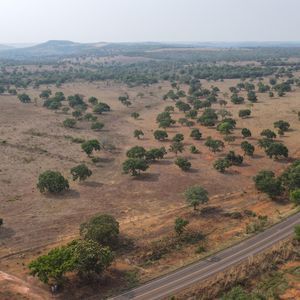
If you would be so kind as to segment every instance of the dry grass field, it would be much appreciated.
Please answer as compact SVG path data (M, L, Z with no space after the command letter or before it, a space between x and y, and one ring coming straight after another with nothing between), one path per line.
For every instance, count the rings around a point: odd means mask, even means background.
M154 139L152 132L158 128L155 120L158 113L162 112L165 106L174 104L171 100L163 101L162 96L171 88L168 82L147 87L129 88L120 84L108 82L89 83L77 82L66 84L59 89L50 86L52 91L63 91L67 96L79 93L87 98L94 96L111 106L111 111L98 117L106 126L99 132L93 132L88 121L78 121L76 129L66 129L61 125L67 115L44 108L41 100L28 104L21 104L16 96L0 95L0 216L4 218L4 226L0 230L0 270L28 280L27 262L55 245L63 244L79 235L78 225L98 213L110 213L120 222L121 234L132 239L138 247L125 257L120 256L112 268L123 270L138 268L141 280L145 280L173 269L232 243L245 236L245 225L252 221L250 217L235 219L223 213L242 212L247 209L269 217L270 223L277 221L292 211L292 205L272 202L265 194L260 194L255 190L252 178L260 169L268 169L279 173L294 159L300 156L300 123L295 112L299 111L300 92L299 88L281 98L269 98L268 94L258 94L258 103L253 104L251 118L244 119L238 118L238 110L249 107L249 101L241 105L233 105L228 98L227 108L238 122L233 135L237 137L234 143L226 146L222 152L213 155L204 144L206 136L223 138L215 129L196 125L204 135L200 141L194 141L189 137L191 129L177 124L167 130L169 141L159 142ZM155 163L138 179L122 173L122 164L130 147L137 145L147 148L165 146L168 150L171 138L177 133L185 134L185 150L182 155L191 160L192 168L189 172L182 172L174 163L175 155L169 151L164 160ZM175 218L180 216L190 219L189 227L202 232L208 236L205 242L206 254L195 254L195 245L188 246L171 253L150 265L140 264L140 259L148 249L151 242L173 234ZM289 149L289 159L275 161L267 157L257 144L261 130L273 127L273 123L280 119L288 121L292 129L280 138ZM249 140L256 148L253 158L246 157L242 166L232 167L224 174L217 172L212 165L217 158L224 157L230 149L242 155L240 144L242 139L240 131L245 126L253 132ZM40 173L48 169L60 171L70 182L70 191L58 196L43 195L36 188L37 179ZM214 207L214 213L203 215L186 206L183 193L187 187L198 184L208 190L210 198L208 206ZM115 150L98 152L99 162L93 163L81 149L80 144L70 142L70 137L94 138L115 146ZM85 183L72 182L70 169L83 161L94 173ZM209 87L213 84L221 89L220 96L239 81L226 80L215 83L202 81L204 86ZM118 101L118 97L126 92L130 95L132 106L127 108ZM37 97L45 86L25 91L33 98ZM140 140L133 138L134 129L142 129L146 136ZM200 154L191 154L189 148L192 143L200 150ZM137 121L129 116L134 111L141 113ZM177 120L184 115L176 110L172 117ZM137 96L140 91L145 95L141 98ZM218 104L214 104L213 108L220 108ZM182 86L186 91L188 86Z

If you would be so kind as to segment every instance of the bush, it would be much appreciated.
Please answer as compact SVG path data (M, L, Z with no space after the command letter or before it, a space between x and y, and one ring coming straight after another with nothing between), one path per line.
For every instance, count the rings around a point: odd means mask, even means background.
M69 189L69 185L68 180L64 178L60 172L57 172L48 170L41 174L40 175L38 180L37 187L41 193L43 193L47 191L50 193L59 193L68 189Z
M83 181L85 180L92 175L92 171L85 165L83 164L81 164L77 166L72 168L71 171L70 171L73 177L73 181L77 181L75 180L79 179L79 181Z
M68 118L63 121L63 126L67 128L74 128L76 124L77 123L75 119L72 119Z
M216 160L213 165L214 168L218 171L222 173L224 173L226 169L230 167L231 166L231 162L227 159L223 159L221 158L217 160Z
M91 124L91 129L95 131L100 131L102 128L103 130L104 124L100 122L96 122Z
M178 157L175 162L175 163L180 169L184 171L188 171L191 167L191 163L188 161L189 160L183 157Z
M91 155L94 150L96 151L100 151L101 147L99 141L98 141L94 139L93 140L89 140L84 142L85 143L82 143L81 147L82 149L88 156Z

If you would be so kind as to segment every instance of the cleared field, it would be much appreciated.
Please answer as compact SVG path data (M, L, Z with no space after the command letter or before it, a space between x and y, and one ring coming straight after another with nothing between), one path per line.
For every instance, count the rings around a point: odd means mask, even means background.
M258 103L253 104L251 118L244 119L238 118L238 111L243 108L249 108L249 104L233 105L228 98L227 108L238 122L233 134L237 138L233 144L227 144L222 152L214 154L203 145L208 136L223 138L214 128L209 128L196 124L194 128L199 128L203 135L201 141L194 141L189 137L191 129L178 124L168 129L169 140L162 142L155 141L153 131L157 129L156 116L168 105L175 104L171 100L163 101L162 96L171 88L169 83L145 87L131 88L115 83L87 83L77 82L58 88L50 87L53 92L62 91L68 96L77 93L90 97L94 96L111 106L111 111L97 118L106 125L104 129L96 133L90 129L90 123L81 120L75 129L66 129L61 125L67 115L42 108L42 103L39 99L36 104L21 104L16 96L0 96L0 212L6 221L0 232L0 258L7 257L0 262L1 270L26 278L27 270L24 264L47 247L63 243L78 236L78 225L97 213L110 213L120 221L122 234L134 240L138 247L125 257L120 257L115 264L116 269L131 269L138 264L142 280L162 273L200 257L195 251L195 246L188 246L173 252L153 264L141 266L139 262L150 242L172 234L174 230L174 221L177 216L189 218L189 227L207 234L206 251L213 251L242 237L245 233L245 225L250 222L250 218L236 219L226 216L224 212L243 212L246 208L262 215L268 215L271 222L279 219L293 209L289 203L285 205L273 202L255 190L252 178L260 169L274 170L277 174L295 158L299 158L300 124L298 117L300 93L299 88L281 98L269 98L267 94L258 94ZM169 152L163 161L154 163L139 179L122 174L122 164L130 147L137 145L147 148L164 146L169 149L170 139L177 133L184 134L185 151L181 155L190 159L193 168L188 172L183 172L174 163L175 155ZM288 121L292 129L280 138L289 149L290 159L274 161L266 156L263 150L258 148L257 141L262 130L273 127L273 123L280 119ZM212 165L217 158L223 157L231 150L243 155L240 145L242 140L241 131L245 126L253 132L249 140L256 148L253 158L245 157L242 167L232 167L224 174L217 172ZM71 182L70 191L58 197L40 194L36 187L38 175L47 169L58 170ZM185 189L194 184L199 184L209 191L209 206L214 207L214 212L205 216L194 212L186 205L183 193ZM95 138L115 146L115 150L107 151L103 150L95 155L101 159L95 165L82 151L80 145L70 141L70 137ZM94 173L85 183L72 183L70 169L83 161ZM220 97L229 87L237 84L237 79L214 83L221 90ZM118 101L118 97L126 92L130 95L132 106L128 109ZM37 97L45 87L25 91L33 98ZM145 135L141 140L133 138L134 129L142 129ZM193 144L200 150L200 154L191 154L188 147ZM140 113L140 118L136 121L129 115L135 111ZM172 116L176 121L185 115L177 111ZM202 81L206 88L213 83ZM22 256L7 256L15 252ZM136 95L141 92L145 95L141 98ZM221 108L217 103L212 108ZM188 86L181 86L187 92Z

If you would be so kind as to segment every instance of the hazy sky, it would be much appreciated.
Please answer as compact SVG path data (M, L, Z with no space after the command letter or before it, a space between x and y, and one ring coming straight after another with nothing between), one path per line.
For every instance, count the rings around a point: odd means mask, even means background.
M131 41L292 41L300 41L300 0L0 0L0 43L33 42L41 42L53 39L63 39L84 42L106 41L110 42Z

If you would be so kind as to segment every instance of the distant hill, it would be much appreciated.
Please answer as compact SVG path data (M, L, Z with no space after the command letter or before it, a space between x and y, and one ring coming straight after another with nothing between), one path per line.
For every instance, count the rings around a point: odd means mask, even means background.
M6 50L10 50L15 48L14 47L6 45L0 44L0 51Z

